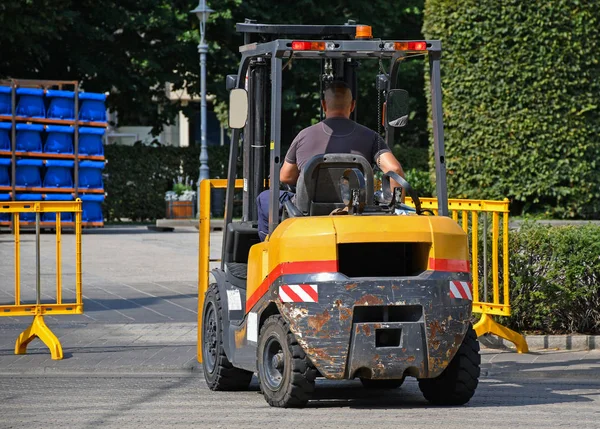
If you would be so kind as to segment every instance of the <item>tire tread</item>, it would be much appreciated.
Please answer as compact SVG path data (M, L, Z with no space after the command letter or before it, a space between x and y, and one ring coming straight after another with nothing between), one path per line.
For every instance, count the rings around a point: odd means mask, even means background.
M266 320L261 329L261 336L265 335L270 325L275 324L280 326L286 334L286 340L287 344L281 346L287 346L291 355L292 371L290 382L285 388L285 394L279 401L268 394L266 389L262 389L266 400L272 407L295 408L305 406L314 391L317 371L297 341L295 337L290 331L286 322L280 315L273 315Z
M206 296L208 300L210 294L214 294L215 298L215 308L218 318L217 322L220 334L218 340L218 355L215 364L215 371L216 377L209 379L206 368L203 364L203 370L206 382L209 388L214 391L233 391L246 390L251 382L253 373L245 370L234 367L227 357L223 345L223 322L221 300L217 285L213 283L209 285Z
M434 405L462 405L468 402L474 394L477 387L480 374L480 369L481 359L479 353L479 345L476 334L470 324L464 339L455 356L446 369L438 377L431 379L419 379L419 387L425 398Z

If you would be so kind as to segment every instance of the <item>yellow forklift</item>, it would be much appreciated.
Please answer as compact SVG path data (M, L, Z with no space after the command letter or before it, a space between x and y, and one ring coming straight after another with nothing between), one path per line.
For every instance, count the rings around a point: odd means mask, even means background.
M407 376L415 377L426 400L437 405L456 405L468 402L476 390L480 373L479 344L471 324L472 294L467 234L448 215L441 101L440 69L441 45L437 40L403 41L372 38L370 27L358 25L270 25L247 21L236 26L244 36L238 73L227 77L230 100L229 123L233 130L229 161L221 267L211 271L212 279L199 308L199 356L206 381L211 390L246 390L255 372L267 403L279 407L302 407L311 399L317 377L335 380L360 379L365 388L384 389L398 388ZM314 157L302 170L294 199L286 201L280 217L280 193L282 82L291 61L312 60L321 63L320 83L343 79L356 95L359 62L379 61L381 71L375 77L378 89L385 97L385 137L390 147L396 128L405 125L408 117L407 91L396 88L399 66L412 56L425 56L429 62L438 204L438 215L421 210L418 195L405 180L394 173L383 174L381 189L375 191L373 166L361 156L350 154L325 154ZM258 236L256 199L267 183L270 190L269 233L262 243ZM236 175L239 157L243 163L243 210L241 222L232 219ZM392 189L390 179L395 180L412 200L414 208L403 204L400 188Z

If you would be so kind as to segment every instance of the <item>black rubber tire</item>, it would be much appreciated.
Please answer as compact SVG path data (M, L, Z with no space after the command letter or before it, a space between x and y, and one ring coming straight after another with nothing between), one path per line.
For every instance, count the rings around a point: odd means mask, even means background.
M405 378L399 379L373 379L359 378L364 388L376 390L381 389L381 390L386 389L396 389L402 386L404 382Z
M210 284L205 297L203 312L203 333L202 337L203 345L203 355L202 363L204 376L207 384L210 389L216 391L236 391L248 389L253 373L248 371L233 367L226 355L223 345L223 325L221 301L217 285L215 284ZM212 339L206 334L211 322L206 318L211 316L207 312L214 311L213 327L215 331ZM208 355L212 351L212 359L208 359Z
M480 349L476 334L470 324L467 333L455 356L445 370L438 377L431 379L419 379L419 387L425 398L431 403L437 405L462 405L467 403L471 399L475 392L480 374L480 367L481 359L479 353Z
M261 329L258 345L257 360L258 377L261 389L266 400L271 406L285 408L304 407L313 394L317 372L312 363L296 340L284 319L279 315L273 315L266 320ZM270 364L264 359L266 347L279 344L282 356L281 361L283 367L280 372L280 383L275 388L266 368L272 366L272 361Z

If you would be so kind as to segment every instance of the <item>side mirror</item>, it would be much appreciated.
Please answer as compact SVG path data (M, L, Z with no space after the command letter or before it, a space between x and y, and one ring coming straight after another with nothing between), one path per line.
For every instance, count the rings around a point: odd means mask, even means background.
M226 90L229 91L236 88L237 84L238 76L236 75L227 75L226 78Z
M241 129L245 127L248 116L248 96L245 89L234 89L230 91L229 108L229 118L228 123L230 128L235 129Z
M386 121L387 125L397 128L406 126L408 121L409 112L409 95L407 91L400 89L393 89L388 92L386 102Z

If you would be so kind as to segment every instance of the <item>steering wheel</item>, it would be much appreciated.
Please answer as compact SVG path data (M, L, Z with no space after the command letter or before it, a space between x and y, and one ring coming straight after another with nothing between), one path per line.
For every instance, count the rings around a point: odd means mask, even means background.
M419 215L423 214L423 211L421 207L421 203L417 193L412 187L406 180L396 173L392 171L389 171L383 175L382 180L382 185L383 197L385 201L389 201L391 203L394 197L391 188L390 179L395 180L405 191L411 198L415 206L416 213Z

